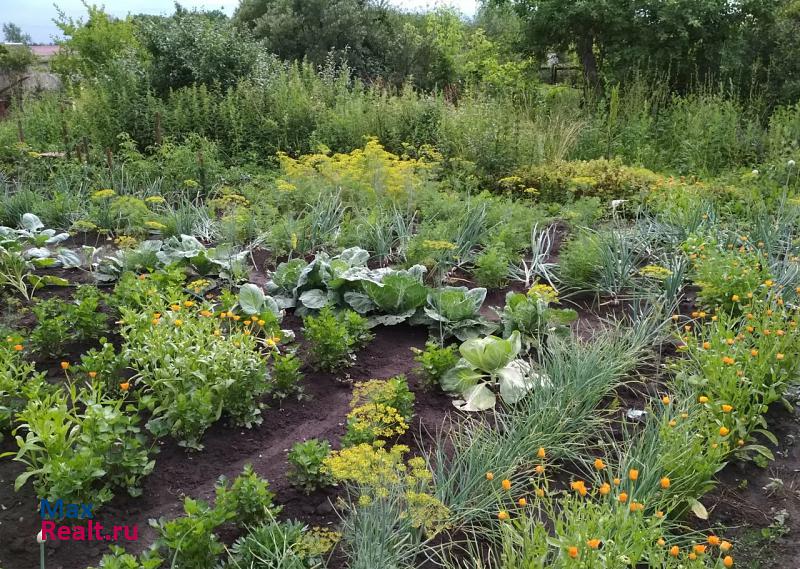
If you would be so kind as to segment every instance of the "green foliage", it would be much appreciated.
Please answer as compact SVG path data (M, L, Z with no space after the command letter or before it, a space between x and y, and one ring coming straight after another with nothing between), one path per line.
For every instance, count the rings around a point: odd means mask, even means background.
M135 381L141 383L144 389L140 394L141 405L152 413L147 428L158 437L170 434L179 439L180 444L196 449L203 448L199 441L204 431L225 413L238 425L249 427L260 422L260 397L272 388L265 362L258 350L256 338L235 327L223 335L218 320L175 305L179 311L162 309L161 317L127 308L121 310L124 323L121 334L125 342L122 353L137 373Z
M569 324L577 318L577 313L570 309L559 309L551 307L551 303L556 303L558 299L557 292L550 286L538 284L529 290L527 294L516 293L512 291L506 294L506 304L500 316L504 326L503 337L509 337L515 331L519 331L526 346L540 348L545 344L546 338L550 335L569 335Z
M166 549L173 568L188 569L199 567L212 567L219 556L224 553L225 547L215 532L218 527L230 519L234 513L222 508L213 508L201 500L197 500L186 497L183 504L185 515L171 520L160 519L156 525L159 534L158 543L160 547Z
M40 398L48 391L44 373L37 373L33 363L25 361L23 339L14 335L10 335L0 342L0 437L14 425L15 415L27 406L28 401Z
M306 569L317 567L313 560L307 559L302 547L306 528L302 523L295 521L277 521L272 519L252 528L246 535L236 540L230 549L229 558L225 567L232 569L242 569L263 566L279 569Z
M411 348L415 355L414 359L419 365L418 371L421 375L427 388L438 385L443 375L448 371L455 366L458 360L457 349L455 345L440 346L437 342L426 342L425 349Z
M26 471L17 478L14 488L18 489L32 477L37 496L51 500L60 499L74 503L90 502L99 505L110 500L117 489L125 488L131 496L141 495L140 480L152 471L155 463L149 456L151 451L139 426L140 419L135 407L102 395L102 390L93 385L91 391L70 389L70 402L64 392L56 392L29 401L27 405L17 416L25 437L17 435L16 439L19 449L13 459L27 465ZM82 403L83 410L73 407L78 399Z
M298 383L303 379L303 375L300 369L302 365L302 361L297 357L295 353L288 353L286 354L276 354L273 361L272 376L274 383L273 393L276 397L285 398L295 394L302 395L302 388Z
M149 57L151 83L156 92L166 95L170 90L197 84L203 84L223 89L233 86L239 78L247 75L252 69L259 54L259 48L249 35L240 31L220 12L202 12L185 10L178 5L174 14L169 17L150 17L142 16L137 19L137 35Z
M278 514L281 508L273 505L274 494L269 491L269 485L267 481L256 474L251 464L246 464L242 473L235 478L232 484L229 488L224 477L219 480L216 486L216 498L215 507L233 515L239 527L246 527L257 524L265 518Z
M37 319L37 324L31 333L30 338L32 345L41 353L53 356L60 356L64 346L71 342L84 342L97 339L108 331L108 316L101 311L101 303L105 297L95 286L85 285L77 288L73 302L66 302L57 298L39 301L32 310Z
M484 319L480 314L480 310L486 295L486 288L480 288L454 287L449 286L431 290L428 295L427 304L424 310L425 314L430 321L431 332L438 332L442 338L455 337L461 340L471 339L495 330L495 326Z
M309 350L315 366L325 371L333 372L341 368L352 364L355 358L355 351L373 338L368 331L366 319L355 312L348 310L337 312L326 306L320 310L317 316L310 315L303 318L303 322L305 338L310 342Z
M308 494L329 484L330 480L329 476L323 469L323 461L330 455L331 447L329 441L316 439L310 439L306 441L295 443L288 454L288 459L290 466L287 476L293 485L300 487Z
M499 288L505 285L507 282L509 270L509 258L503 248L495 246L486 249L475 258L475 267L472 271L478 285L489 288Z

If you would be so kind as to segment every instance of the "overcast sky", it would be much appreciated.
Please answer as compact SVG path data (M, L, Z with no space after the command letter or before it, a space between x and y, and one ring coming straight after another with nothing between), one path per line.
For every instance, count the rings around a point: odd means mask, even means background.
M57 15L55 4L70 17L79 18L85 15L86 11L80 0L0 0L0 22L13 22L20 26L24 32L30 34L35 43L49 43L58 30L52 21ZM106 10L116 16L124 16L128 13L172 14L174 4L174 0L91 0L90 3L106 6ZM477 8L478 0L390 0L390 4L409 10L417 10L429 8L439 4L454 6L468 16L473 16ZM183 0L179 3L188 8L222 9L231 16L240 0Z

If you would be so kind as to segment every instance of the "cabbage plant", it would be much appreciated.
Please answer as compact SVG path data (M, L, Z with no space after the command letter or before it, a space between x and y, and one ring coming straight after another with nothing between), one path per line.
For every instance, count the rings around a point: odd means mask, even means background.
M463 411L484 411L495 407L498 394L507 405L517 403L532 389L549 381L546 377L533 371L529 363L517 357L522 347L520 333L516 331L507 339L491 336L466 340L459 348L461 358L456 366L443 375L440 384L445 391L458 394L462 397L453 402L456 407Z

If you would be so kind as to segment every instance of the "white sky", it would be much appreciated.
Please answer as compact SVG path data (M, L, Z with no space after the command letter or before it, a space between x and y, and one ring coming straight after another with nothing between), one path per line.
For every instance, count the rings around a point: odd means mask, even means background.
M0 23L13 22L20 26L24 32L30 34L35 43L49 43L52 37L59 32L52 20L57 16L55 4L70 17L79 18L85 15L86 11L80 0L0 0ZM129 13L169 14L173 12L174 0L90 0L90 4L104 5L107 11L116 16L124 16ZM454 6L467 16L475 15L479 0L389 0L390 4L408 10L424 10L440 5ZM231 16L240 0L182 0L180 5L189 8L221 9Z

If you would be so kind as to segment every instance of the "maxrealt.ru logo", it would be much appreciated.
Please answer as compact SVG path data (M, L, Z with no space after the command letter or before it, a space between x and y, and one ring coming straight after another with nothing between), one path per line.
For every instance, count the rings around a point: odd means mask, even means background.
M49 540L60 541L134 541L138 539L138 525L120 525L106 526L94 521L93 503L65 503L61 498L52 502L43 499L40 504L39 512L42 519L41 538L45 541ZM69 525L73 520L79 524Z

